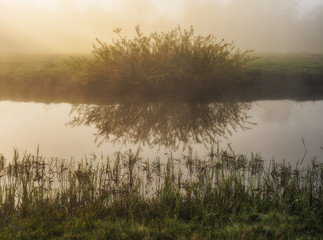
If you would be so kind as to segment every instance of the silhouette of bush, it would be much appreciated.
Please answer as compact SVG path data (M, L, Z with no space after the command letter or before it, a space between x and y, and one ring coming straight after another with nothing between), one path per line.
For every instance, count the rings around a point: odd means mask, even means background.
M251 59L248 55L249 51L242 52L232 43L227 43L223 40L218 41L214 35L202 36L195 36L193 27L183 30L179 27L169 32L153 33L145 35L141 32L139 26L136 26L136 36L132 39L128 39L120 34L121 28L114 31L120 37L111 44L102 42L98 39L90 58L83 57L73 58L71 65L78 75L77 80L81 82L87 86L87 94L94 96L103 96L107 99L120 101L127 100L133 101L138 100L150 101L159 100L197 101L220 91L223 86L230 86L245 79L245 71L246 63Z

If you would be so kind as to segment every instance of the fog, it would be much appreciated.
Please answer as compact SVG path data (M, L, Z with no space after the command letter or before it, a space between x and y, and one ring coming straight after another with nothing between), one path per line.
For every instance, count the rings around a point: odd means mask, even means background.
M323 0L317 0L222 0L194 0L176 1L136 0L108 1L54 0L50 1L22 0L0 0L0 53L85 53L91 51L95 38L108 42L117 37L112 31L117 27L122 29L122 34L130 36L135 33L134 26L139 24L143 32L148 34L153 31L167 31L179 26L185 27L193 26L197 34L213 34L220 39L224 38L228 43L234 41L236 46L244 50L251 49L260 52L310 52L323 53Z

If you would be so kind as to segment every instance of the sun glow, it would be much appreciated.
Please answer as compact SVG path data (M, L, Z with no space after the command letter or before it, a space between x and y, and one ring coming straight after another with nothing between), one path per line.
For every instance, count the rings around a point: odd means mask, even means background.
M0 0L0 3L3 3L14 6L31 6L36 9L37 9L56 10L59 4L60 0Z
M8 5L15 6L30 6L37 9L53 10L57 10L60 6L61 7L65 5L73 5L75 8L80 9L87 9L91 7L96 7L105 10L110 10L114 8L120 7L120 3L123 1L113 0L60 0L0 0L0 3L4 3Z
M183 27L194 26L199 35L213 34L228 41L233 41L243 49L253 49L257 51L323 51L323 32L321 31L323 7L323 0L244 0L166 0L162 1L156 0L24 0L0 0L0 52L40 52L44 51L55 52L89 52L96 37L105 41L111 41L115 36L112 29L121 28L124 35L131 36L134 32L134 26L140 25L142 32L167 31L179 25Z
M104 10L108 10L117 9L121 7L121 5L122 1L114 0L76 0L78 1L74 1L76 8L83 9L83 10L87 9L91 7L97 7Z

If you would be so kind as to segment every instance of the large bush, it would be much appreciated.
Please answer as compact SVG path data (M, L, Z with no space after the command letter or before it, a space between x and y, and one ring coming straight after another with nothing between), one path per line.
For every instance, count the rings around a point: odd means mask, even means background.
M91 58L74 58L72 65L78 75L78 80L87 85L87 93L94 96L99 96L109 100L124 101L129 100L133 101L138 100L150 101L163 100L195 101L212 98L212 94L215 94L224 87L234 87L234 83L240 82L245 79L245 65L250 59L247 51L242 53L231 43L227 43L223 40L218 41L214 35L202 36L195 36L192 26L189 30L183 30L179 27L167 33L152 33L148 36L143 34L137 25L134 39L128 39L120 34L120 29L115 30L119 37L110 44L104 43L97 39Z

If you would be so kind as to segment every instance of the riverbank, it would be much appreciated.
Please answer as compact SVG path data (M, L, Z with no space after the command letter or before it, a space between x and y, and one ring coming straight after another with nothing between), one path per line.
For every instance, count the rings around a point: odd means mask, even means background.
M203 102L216 101L248 101L288 99L301 101L304 100L323 100L323 54L259 54L257 59L250 62L248 66L246 81L241 82L218 85L211 89L201 89L196 96L186 96L191 101L199 101ZM107 103L116 102L116 99L108 98L105 93L109 86L85 86L76 81L77 77L68 66L67 62L70 60L70 56L62 55L26 55L12 56L0 56L0 100L27 101L50 103L59 103L63 102L72 103ZM126 102L131 102L135 99L139 102L147 102L147 99L154 101L175 101L179 99L178 96L185 94L185 87L175 92L156 97L153 93L152 96L144 96L140 93L136 94L124 94L122 99Z
M1 202L0 239L218 239L320 239L323 233L322 164L314 160L306 167L300 161L295 168L287 164L271 162L268 168L259 155L255 154L250 157L213 149L207 159L200 159L189 154L177 159L170 157L165 164L156 159L150 161L141 158L139 152L128 152L115 154L113 158L87 159L80 163L70 162L55 158L47 159L38 152L34 155L29 153L21 157L17 153L10 164L0 156L0 183Z

